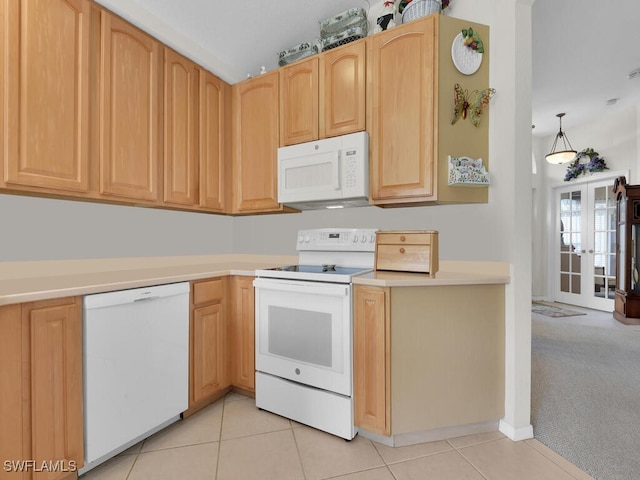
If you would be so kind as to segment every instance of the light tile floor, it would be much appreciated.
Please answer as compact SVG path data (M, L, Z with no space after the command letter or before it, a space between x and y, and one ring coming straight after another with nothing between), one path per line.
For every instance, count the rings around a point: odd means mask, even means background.
M202 480L309 480L324 479L361 480L584 480L592 478L535 440L514 442L497 432L468 436L398 448L387 447L358 435L351 442L257 409L253 399L232 392L221 400L194 415L172 425L82 476L82 480L174 480L179 479Z

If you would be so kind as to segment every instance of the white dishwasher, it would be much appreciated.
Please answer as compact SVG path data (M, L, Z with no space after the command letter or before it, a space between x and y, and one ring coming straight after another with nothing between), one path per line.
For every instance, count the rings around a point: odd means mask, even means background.
M83 333L85 465L79 472L84 473L180 418L180 414L188 408L189 282L170 284L84 296L83 308Z

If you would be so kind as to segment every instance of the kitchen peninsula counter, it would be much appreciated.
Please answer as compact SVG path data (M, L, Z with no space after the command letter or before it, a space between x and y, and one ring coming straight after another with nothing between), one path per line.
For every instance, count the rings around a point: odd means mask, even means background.
M257 269L267 268L286 264L297 263L297 256L224 254L213 255L174 257L151 257L13 262L0 262L0 305L4 305L48 299L90 294L207 278L229 275L253 276Z
M434 279L427 274L375 271L354 278L354 381L356 401L356 422L361 435L391 446L403 446L471 434L496 431L504 414L505 338L505 287L510 281L509 264L498 262L463 262L443 261Z
M433 278L429 274L419 273L388 271L375 271L354 277L353 284L383 287L409 287L434 286L477 285L508 284L510 281L509 264L504 262L478 262L456 261L440 261L440 268Z

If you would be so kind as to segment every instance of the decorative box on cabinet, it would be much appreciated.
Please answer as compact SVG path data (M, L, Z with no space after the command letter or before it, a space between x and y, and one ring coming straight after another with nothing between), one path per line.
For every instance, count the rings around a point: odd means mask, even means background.
M424 273L434 277L438 270L439 259L438 246L438 232L434 231L378 231L376 235L375 270L385 270Z
M640 264L640 185L627 185L625 177L620 177L615 180L614 189L617 203L616 254L616 288L613 317L622 323L640 325Z
M458 83L469 92L489 88L489 27L439 14L433 14L368 37L367 71L368 87L367 128L370 133L370 161L371 203L382 207L391 206L442 203L486 203L488 199L488 187L448 186L448 156L482 158L484 165L488 167L488 138L489 108L485 108L480 124L477 128L467 119L451 124L454 101L454 85ZM461 30L470 27L480 34L485 46L481 67L472 75L464 75L457 70L451 58L452 41Z

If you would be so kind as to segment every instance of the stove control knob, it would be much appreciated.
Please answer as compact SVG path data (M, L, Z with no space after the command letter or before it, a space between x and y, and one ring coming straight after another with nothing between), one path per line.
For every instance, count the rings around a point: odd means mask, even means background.
M370 241L370 243L374 243L376 238L376 236L372 234L373 235L370 235L369 243Z
M363 234L361 237L361 242L364 243L365 243L367 239L366 237L367 236Z
M309 243L311 239L309 236L305 236L304 242L305 241L307 243Z
M304 239L305 238L301 235L299 235L297 241L298 243L302 243Z

